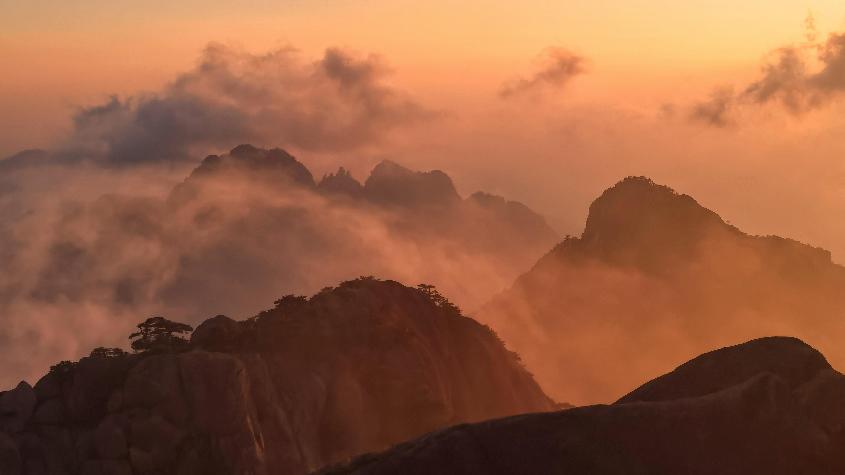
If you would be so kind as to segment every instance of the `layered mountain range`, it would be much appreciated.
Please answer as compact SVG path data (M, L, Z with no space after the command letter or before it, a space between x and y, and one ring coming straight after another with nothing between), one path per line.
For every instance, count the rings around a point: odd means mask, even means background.
M5 272L0 278L0 312L9 331L0 333L0 355L18 374L0 373L0 381L7 385L23 376L33 378L60 355L77 357L79 349L117 345L139 315L165 314L193 324L217 312L242 317L255 314L282 292L311 294L332 283L370 274L405 282L435 284L461 307L474 308L503 288L559 239L542 217L521 204L481 192L463 199L448 176L441 171L415 172L388 160L376 166L364 183L359 183L344 168L317 181L305 165L281 149L266 150L243 144L222 155L209 156L164 197L131 188L90 200L41 200L43 207L34 207L33 201L15 202L15 192L0 197L0 207L9 218L0 223L0 262ZM76 332L76 328L100 325L104 331Z
M362 278L325 289L311 298L289 296L279 300L276 306L242 322L221 315L202 322L185 346L131 354L103 349L77 362L58 364L32 387L23 382L14 389L0 393L0 472L4 475L73 474L301 474L363 452L382 449L433 430L456 424L527 412L552 410L555 406L490 329L466 317L431 288L413 289L391 281Z
M520 354L545 388L555 397L579 404L611 401L632 386L710 348L726 345L736 341L775 334L795 335L818 345L836 365L845 365L845 352L839 342L845 335L845 269L831 261L830 252L782 237L747 235L689 197L642 177L629 177L607 190L591 206L582 237L568 237L542 258L532 269L517 279L512 288L496 297L476 315L494 328Z
M194 324L208 314L255 315L242 321L219 315L201 322L188 340L157 347L132 344L136 354L101 347L77 362L60 362L32 386L24 382L0 394L0 474L302 474L328 466L323 473L598 473L843 473L845 379L806 340L821 349L835 366L844 364L845 268L832 262L830 252L782 237L747 235L691 198L643 177L628 177L606 191L591 205L583 234L559 242L541 216L520 204L481 192L463 198L443 171L417 172L385 160L361 183L343 168L318 180L287 151L242 145L221 156L209 156L163 199L127 194L62 207L37 240L9 239L9 249L0 255L8 270L0 286L0 308L24 326L3 339L8 368L23 367L38 355L19 350L32 320L46 317L34 310L61 310L53 334L101 342L90 321L107 321L110 331L157 311ZM546 252L534 266L474 314L478 324L428 284L410 288L391 280L360 278L316 291L327 284L366 273L432 283L471 307ZM314 296L285 296L261 311L281 290ZM586 406L565 411L554 399ZM21 256L42 255L33 268Z

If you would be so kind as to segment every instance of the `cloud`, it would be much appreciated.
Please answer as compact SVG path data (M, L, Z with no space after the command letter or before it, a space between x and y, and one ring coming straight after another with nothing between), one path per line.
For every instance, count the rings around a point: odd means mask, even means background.
M695 104L690 115L691 119L711 125L723 127L731 123L729 115L740 106L759 106L776 103L795 117L826 106L838 99L845 90L845 33L830 34L824 43L813 42L817 35L812 17L808 17L806 37L809 43L778 48L771 53L770 58L762 67L760 77L742 88L739 93L733 95L729 88L719 88L709 99Z
M718 88L712 92L710 97L706 100L695 104L691 112L691 118L704 122L717 127L725 127L732 124L728 116L733 106L735 99L735 95L733 89L729 88Z
M321 59L311 62L303 61L294 49L286 48L259 55L212 43L204 51L197 66L178 77L159 92L125 98L112 97L104 103L79 110L74 119L73 134L56 155L66 159L95 159L111 164L131 164L180 160L211 148L229 147L234 143L249 142L278 144L294 149L312 151L348 151L380 144L393 131L437 116L405 93L390 86L386 81L389 71L377 56L360 57L337 48L327 49Z
M558 89L564 87L575 77L585 72L585 59L565 49L559 48L550 48L543 54L543 67L528 78L520 78L506 83L500 90L500 97L508 98L544 88L551 88Z

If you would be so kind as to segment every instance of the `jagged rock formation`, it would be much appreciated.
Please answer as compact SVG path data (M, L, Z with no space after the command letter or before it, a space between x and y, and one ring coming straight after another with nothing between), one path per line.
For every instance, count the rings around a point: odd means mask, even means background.
M555 406L492 331L421 290L408 288L394 282L363 278L324 290L311 298L285 297L275 307L243 322L217 315L196 328L187 351L89 357L56 366L33 387L25 383L0 395L0 469L3 475L70 474L300 474L363 452L379 449L448 425L519 413L550 410Z
M331 196L346 197L352 199L359 199L363 198L364 190L363 186L356 180L352 176L350 172L341 166L336 173L325 175L320 181L318 185L318 190L323 194Z
M348 465L324 470L322 475L432 474L589 474L593 475L630 474L793 474L797 473L836 474L845 472L845 457L841 454L845 443L845 376L833 370L822 355L796 338L767 338L705 354L636 390L613 405L587 406L554 413L524 415L446 429L398 446L381 454L361 456Z
M495 327L502 337L525 358L528 366L551 395L579 404L611 401L619 397L625 388L711 347L724 345L736 338L750 339L768 334L791 334L813 341L837 364L845 364L845 352L839 342L845 335L841 317L845 312L845 269L831 262L830 252L776 236L748 236L690 198L642 177L629 177L606 191L592 204L582 237L565 239L515 282L511 289L494 298L477 316Z

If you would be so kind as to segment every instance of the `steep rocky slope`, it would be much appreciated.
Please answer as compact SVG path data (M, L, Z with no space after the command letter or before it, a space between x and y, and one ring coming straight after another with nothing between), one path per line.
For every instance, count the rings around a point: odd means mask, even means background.
M450 428L398 446L384 453L362 456L346 466L326 469L322 475L432 474L592 474L782 474L836 474L845 472L845 376L833 370L822 355L796 338L766 338L705 354L636 390L613 405L588 406L553 413L524 415Z
M776 236L748 236L690 197L641 177L630 177L607 190L592 204L582 237L565 239L515 282L511 289L496 297L477 314L479 319L493 326L520 355L551 395L579 404L613 401L635 383L713 347L772 334L790 334L815 342L835 364L845 365L845 351L839 343L845 336L845 269L833 263L827 251Z
M56 366L33 387L25 383L0 394L0 473L5 474L301 474L361 452L376 450L445 426L519 413L550 410L555 406L490 329L462 315L431 290L412 289L393 282L364 278L328 288L309 299L289 296L279 300L277 306L243 322L220 316L207 320L195 330L185 351L162 351L137 354L100 354Z

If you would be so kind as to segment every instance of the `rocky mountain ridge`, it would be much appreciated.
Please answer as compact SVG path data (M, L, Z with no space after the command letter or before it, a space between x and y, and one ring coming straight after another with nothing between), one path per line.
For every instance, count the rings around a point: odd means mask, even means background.
M553 413L523 415L449 428L397 446L386 452L362 456L346 465L323 470L322 475L354 474L358 475L447 473L452 474L619 474L729 474L752 473L783 474L805 473L822 474L842 473L845 467L842 450L845 445L845 376L832 369L821 354L798 339L777 337L761 339L707 353L634 391L612 405L586 406Z
M689 197L643 177L628 177L606 191L592 203L582 236L565 238L516 281L512 288L492 299L476 316L496 328L509 345L519 352L550 394L581 404L612 401L634 383L712 347L728 344L735 338L751 339L769 334L788 334L814 341L837 364L845 364L845 354L838 342L845 334L841 315L845 314L845 268L832 262L830 252L782 237L747 235Z
M183 350L126 354L116 350L100 351L75 363L58 364L32 387L25 383L0 394L0 472L5 475L64 474L302 474L361 452L379 449L448 425L519 413L550 410L555 406L490 329L464 316L430 287L413 289L394 282L363 278L326 289L310 298L290 296L278 300L275 307L242 322L219 315L200 324Z

